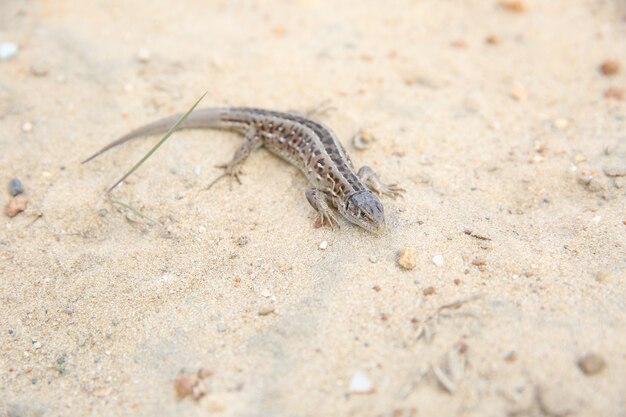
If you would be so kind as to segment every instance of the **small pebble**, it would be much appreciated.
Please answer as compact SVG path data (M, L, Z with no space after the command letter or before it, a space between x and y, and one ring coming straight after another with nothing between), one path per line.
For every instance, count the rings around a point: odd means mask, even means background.
M23 193L25 191L21 182L18 178L14 178L12 179L11 179L8 185L9 194L13 197Z
M442 266L444 262L443 256L441 255L435 255L432 260L433 263L437 266Z
M619 100L624 100L626 97L626 92L624 89L616 87L609 87L604 93L605 98Z
M201 167L199 165L195 165L197 166L194 166L194 174L197 178L198 177L201 175Z
M605 60L600 66L600 71L603 75L608 76L614 75L618 73L620 70L620 65L618 61L612 60Z
M261 296L266 297L264 298L269 298L271 296L271 292L267 289L265 289L261 292Z
M192 391L191 396L194 401L198 401L208 393L208 390L204 383L200 382L198 382L192 389Z
M35 341L34 343L33 341L33 347L36 349L40 349L42 345L41 344L39 341Z
M249 240L247 236L243 235L237 239L237 244L240 246L244 246L248 244Z
M600 216L595 216L592 220L594 223L599 224L602 219L602 217Z
M64 311L65 311L65 313L69 315L73 314L73 309L70 307L66 307Z
M578 360L578 365L582 372L587 375L594 375L599 373L606 367L606 363L604 359L599 355L594 353L590 353L585 355Z
M603 169L604 174L610 177L615 177L626 176L626 163L622 164L614 164L606 166Z
M399 266L406 270L413 270L416 266L416 261L417 251L415 247L404 247L399 253L398 257L397 262Z
M474 258L471 263L473 264L471 265L477 266L480 271L483 272L486 270L486 265L487 263L485 259L483 258Z
M461 39L458 39L451 41L450 44L452 47L459 48L467 48L468 46L467 42L465 40Z
M31 65L30 70L32 75L39 77L42 77L47 75L49 71L47 66L44 63L40 62L36 62L32 64Z
M6 41L8 42L0 42L0 61L8 60L16 56L19 48L18 47L16 43L10 42Z
M142 63L146 63L150 61L151 57L151 51L147 48L143 47L138 50L137 55L137 60Z
M191 374L185 374L177 377L174 381L173 386L174 384L174 389L176 393L180 398L184 398L192 393L194 388L198 382L198 376Z
M33 129L33 124L30 122L24 122L21 127L21 128L24 133L28 133L32 131Z
M319 246L319 249L324 250L328 248L328 242L326 241L322 241Z
M258 314L260 316L266 316L274 312L275 310L273 306L264 306L259 309Z
M368 257L370 258L368 258L371 263L377 263L378 261L376 257L377 256L372 256L374 255L370 256Z
M204 379L209 377L213 375L214 374L213 370L206 368L201 368L200 370L199 368L198 374L199 378Z
M554 125L557 129L562 130L568 127L569 123L567 119L563 118L559 118L554 121Z
M511 98L512 98L517 101L525 101L527 98L527 94L525 88L520 85L516 85L511 88L510 93Z
M14 217L18 214L26 209L28 200L24 195L19 195L9 200L9 202L5 208L5 214L9 217Z
M354 373L349 382L349 389L350 393L359 394L364 394L371 393L373 389L373 385L372 383L365 373L359 371L359 372Z
M500 39L496 36L494 35L490 35L486 37L485 42L490 45L496 45L500 43Z
M375 137L368 131L364 129L360 129L354 136L352 140L355 149L360 150L364 150L370 147L373 142L375 141Z
M611 279L611 275L609 272L605 271L600 271L596 273L595 278L597 282L603 283L608 281Z
M428 287L423 290L423 295L428 296L434 294L436 292L435 288L431 286L432 287Z
M527 8L525 3L523 1L517 0L509 0L507 1L502 1L500 2L500 6L505 10L509 12L516 13L522 13L526 12Z

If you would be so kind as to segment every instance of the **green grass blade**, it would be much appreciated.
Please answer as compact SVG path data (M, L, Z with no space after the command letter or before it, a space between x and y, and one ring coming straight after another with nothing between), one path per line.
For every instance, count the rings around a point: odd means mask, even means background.
M118 185L139 168L160 146L177 130L180 125L189 115L206 95L208 91L203 94L187 112L174 124L157 144L137 163L120 179L112 186L106 191L107 195L111 193Z
M109 197L108 200L112 204L121 206L128 209L134 213L136 215L141 218L148 220L154 224L158 223L153 219L143 214L138 210L133 207L129 204L123 202Z

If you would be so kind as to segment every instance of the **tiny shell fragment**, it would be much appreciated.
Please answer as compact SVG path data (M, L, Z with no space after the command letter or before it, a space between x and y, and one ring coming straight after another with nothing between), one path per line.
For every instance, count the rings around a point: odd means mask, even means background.
M442 266L444 263L444 259L442 255L435 255L432 260L433 263L437 266Z
M8 42L1 42L0 45L0 61L8 60L16 56L19 49L16 43L10 42L6 41Z
M361 372L356 372L351 378L349 384L349 392L356 394L366 394L372 392L373 388L373 384L372 383L365 373Z

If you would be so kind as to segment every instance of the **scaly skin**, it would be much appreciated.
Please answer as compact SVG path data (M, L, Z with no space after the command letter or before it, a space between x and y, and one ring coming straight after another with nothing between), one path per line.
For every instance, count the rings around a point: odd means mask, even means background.
M328 223L333 228L339 225L332 208L336 209L348 221L374 233L382 233L385 229L384 208L377 195L399 196L404 191L394 184L385 185L370 167L364 166L356 173L349 157L334 133L329 128L318 122L294 113L285 113L252 108L209 108L193 111L178 128L213 128L240 131L245 137L244 142L236 152L232 160L221 167L225 169L225 174L239 179L241 165L253 150L263 146L273 153L286 160L301 170L313 186L306 191L307 200L318 213L318 220L322 224ZM108 145L89 158L85 162L116 146L138 137L166 132L181 116L176 115L151 123L133 131Z

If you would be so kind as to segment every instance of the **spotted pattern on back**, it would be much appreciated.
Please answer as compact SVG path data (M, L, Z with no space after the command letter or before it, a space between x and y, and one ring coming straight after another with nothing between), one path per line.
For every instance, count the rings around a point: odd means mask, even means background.
M244 118L254 117L252 126L262 138L267 149L299 168L307 177L313 185L332 196L344 198L350 195L369 190L354 172L353 165L346 152L334 133L327 127L320 123L295 114L276 112L266 110L247 108L231 108L221 119L235 123Z

